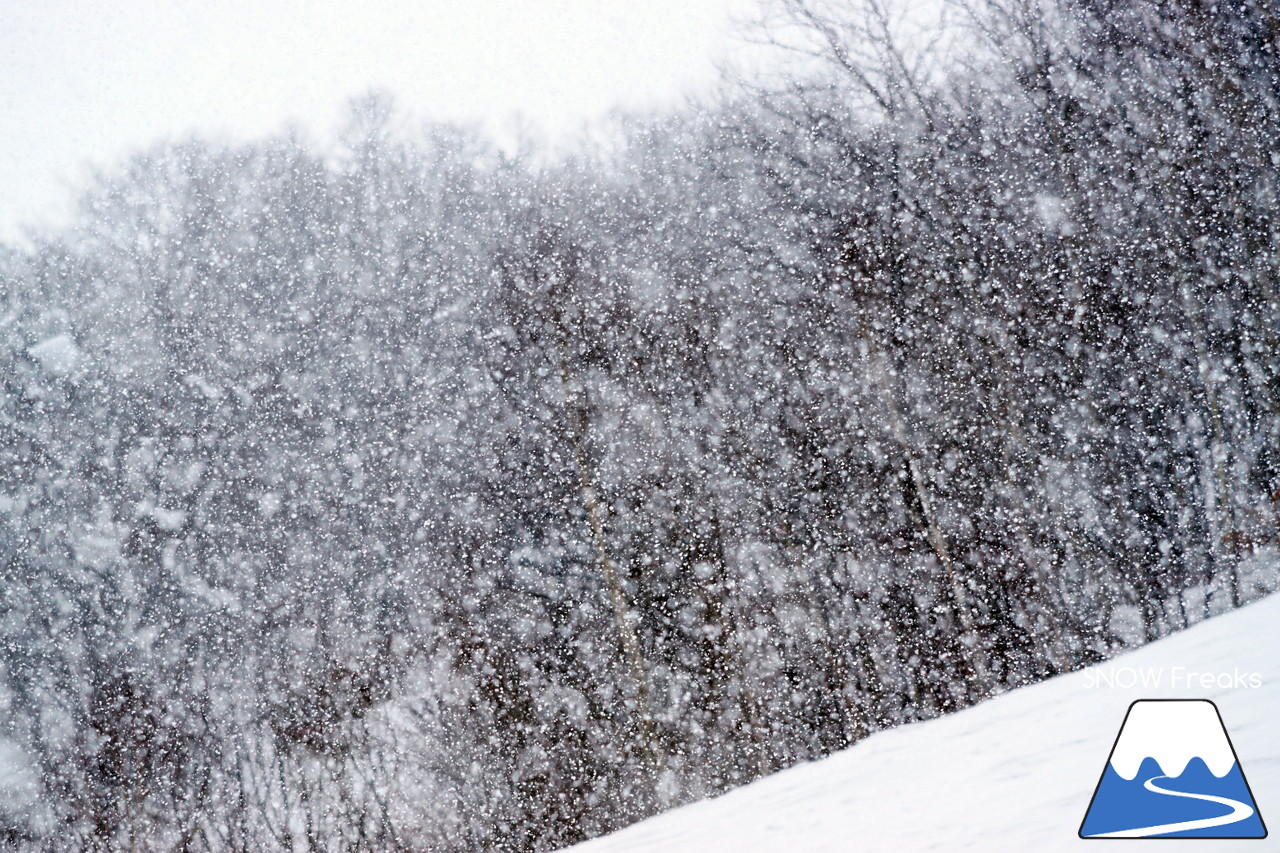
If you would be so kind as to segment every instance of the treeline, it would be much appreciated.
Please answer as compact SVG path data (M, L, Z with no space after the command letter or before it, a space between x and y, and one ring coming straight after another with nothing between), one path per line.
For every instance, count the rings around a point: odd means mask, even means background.
M358 103L337 152L289 138L225 147L194 141L146 151L89 191L74 229L0 256L0 731L10 784L0 801L2 843L48 850L550 850L848 745L877 730L961 708L1001 690L1070 670L1254 598L1273 585L1252 554L1275 546L1280 485L1280 198L1280 10L1272 1L986 0L960 8L939 41L923 42L881 1L784 0L758 31L801 60L789 82L735 86L720 104L613 125L606 144L557 159L507 156L472 134L439 126L405 133L384 100Z

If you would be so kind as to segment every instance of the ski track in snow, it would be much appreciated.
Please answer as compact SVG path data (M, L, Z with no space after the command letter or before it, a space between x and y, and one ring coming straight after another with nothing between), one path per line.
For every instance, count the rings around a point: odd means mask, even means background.
M1089 686L1097 674L1087 669L1016 690L956 714L879 733L822 761L795 766L714 799L696 802L574 847L574 853L731 853L877 853L912 853L916 851L1078 851L1090 845L1077 834L1130 702L1144 698L1204 698L1216 702L1264 821L1280 808L1280 744L1274 722L1280 711L1280 597L1276 594L1101 664L1092 670L1163 669L1161 686L1126 689ZM1198 673L1253 672L1261 674L1262 687L1201 689L1168 683L1174 666ZM1239 851L1238 839L1197 839L1196 851ZM1159 839L1129 841L1126 846L1169 852Z
M1214 795L1183 792L1162 788L1154 784L1159 779L1172 778L1167 776L1155 776L1145 781L1143 787L1154 793L1217 803L1232 808L1232 812L1218 817L1185 821L1088 836L1090 838L1138 838L1177 832L1224 826L1247 819L1253 815L1254 809L1241 801Z

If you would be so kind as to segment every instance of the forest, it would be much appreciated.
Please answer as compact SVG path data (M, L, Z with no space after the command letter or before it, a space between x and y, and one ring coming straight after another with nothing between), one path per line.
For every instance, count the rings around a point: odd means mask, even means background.
M568 150L504 147L474 130L407 118L386 95L354 101L339 145L323 147L293 132L242 144L193 139L143 150L85 190L74 225L0 250L0 756L24 782L0 797L0 845L17 850L256 851L547 851L844 748L879 730L948 713L1009 689L1093 663L1270 593L1251 557L1280 541L1280 8L1271 0L948 0L944 23L922 22L889 0L773 0L752 31L790 70L764 79L727 79L717 97L655 114L622 116Z

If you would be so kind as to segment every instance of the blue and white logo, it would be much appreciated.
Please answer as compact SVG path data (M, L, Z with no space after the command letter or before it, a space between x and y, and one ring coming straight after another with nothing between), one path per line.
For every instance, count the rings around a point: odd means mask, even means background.
M1137 700L1130 707L1078 834L1083 838L1266 838L1267 832L1215 703L1207 700Z

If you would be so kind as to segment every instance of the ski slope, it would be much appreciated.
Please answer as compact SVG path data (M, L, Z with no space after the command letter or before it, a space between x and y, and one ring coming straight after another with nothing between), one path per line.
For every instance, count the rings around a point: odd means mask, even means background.
M1139 698L1206 698L1216 702L1264 822L1270 822L1271 839L1252 846L1267 850L1280 830L1280 595L1275 595L1089 669L1016 690L951 716L880 733L824 760L791 768L714 799L691 804L572 848L575 853L632 853L636 851L765 853L911 851L1052 851L1097 848L1098 842L1078 839L1077 833L1130 703ZM1196 851L1249 849L1247 841L1206 839L1191 842ZM1124 849L1170 849L1161 840L1132 840Z

